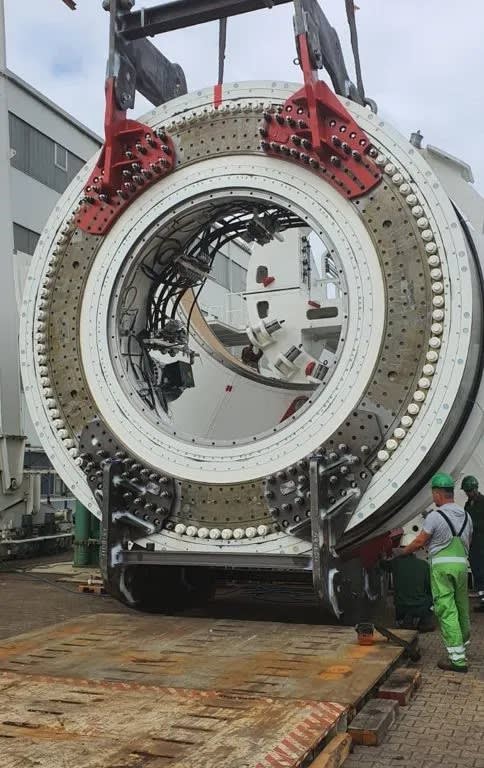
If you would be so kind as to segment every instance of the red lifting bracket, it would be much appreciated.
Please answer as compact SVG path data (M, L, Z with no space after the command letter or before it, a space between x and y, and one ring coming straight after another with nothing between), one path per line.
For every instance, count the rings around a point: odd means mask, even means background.
M174 143L164 131L154 130L138 121L127 119L126 113L117 106L115 94L114 78L109 78L106 82L105 141L96 165L89 178L77 217L77 223L80 229L92 234L103 235L107 233L116 220L131 203L137 197L149 186L168 174L174 169L176 162Z
M318 79L312 67L307 33L297 35L299 59L304 76L304 86L286 101L283 107L279 107L277 112L264 112L264 125L260 129L262 149L269 155L286 158L308 166L324 178L346 198L351 199L365 194L380 182L382 175L374 160L378 153L364 133L328 86Z

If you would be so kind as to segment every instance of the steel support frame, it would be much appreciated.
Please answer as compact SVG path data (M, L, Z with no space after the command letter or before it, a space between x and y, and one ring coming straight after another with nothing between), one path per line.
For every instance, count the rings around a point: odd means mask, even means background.
M119 31L126 40L134 40L229 17L263 9L268 9L291 2L293 0L171 0L173 1L136 11L119 14Z
M100 567L105 584L115 590L119 582L120 569L132 566L194 566L228 572L232 571L312 573L314 590L321 606L332 609L336 618L341 618L348 607L348 586L352 592L349 582L343 590L344 582L348 582L348 576L345 572L345 564L335 551L336 535L335 523L339 511L348 503L345 498L330 506L327 502L329 494L328 469L325 465L323 456L315 454L310 458L311 526L312 556L297 556L270 554L241 555L232 551L222 552L181 552L156 550L154 542L142 547L132 542L133 524L148 528L148 524L124 511L122 495L125 483L122 477L123 466L121 461L106 460L104 464L102 490L98 497L102 508L102 528L100 554ZM362 606L367 606L372 599L362 590ZM372 613L363 608L363 614L368 616Z
M109 585L111 581L116 582L113 571L118 568L137 565L184 566L196 566L214 569L240 571L240 570L311 572L312 562L310 556L270 555L255 554L251 556L245 553L241 555L233 552L185 552L163 551L141 547L129 548L127 535L130 523L137 523L122 511L121 491L124 490L121 476L123 469L121 462L105 461L103 472L102 497L98 499L102 509L102 526L100 552L100 568L105 583Z
M329 500L332 493L329 480L330 474L334 469L325 462L325 457L317 453L310 457L309 474L311 499L310 514L311 530L313 586L320 604L331 608L338 619L355 615L355 608L360 616L367 618L372 615L372 604L380 598L379 593L373 594L371 588L370 571L378 566L379 558L384 554L389 555L393 549L390 534L384 534L346 553L339 552L338 547L345 521L341 517L349 507L355 506L360 496L359 492L352 495L343 496L331 504Z
M336 588L336 583L340 574L337 562L337 557L334 553L334 541L332 521L333 514L323 502L329 496L328 477L322 467L322 458L319 454L315 454L310 458L309 475L311 499L310 511L311 529L313 586L320 604L331 606L337 618L342 615L343 609L338 603Z
M311 558L307 556L293 557L288 555L262 554L247 555L247 554L209 552L205 553L201 552L150 551L143 548L138 548L127 551L123 550L116 554L116 565L171 565L196 566L231 571L273 571L277 573L282 572L311 572Z

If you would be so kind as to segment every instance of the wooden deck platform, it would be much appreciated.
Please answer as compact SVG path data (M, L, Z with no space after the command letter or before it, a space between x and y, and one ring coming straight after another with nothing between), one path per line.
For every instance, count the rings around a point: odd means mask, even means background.
M368 694L396 663L403 650L380 639L372 647L357 646L355 631L349 628L196 618L106 614L86 617L0 642L0 745L3 768L23 768L30 765L40 768L59 768L74 764L79 768L187 768L196 764L200 768L289 768L308 765L332 734L345 729L347 712L358 708ZM401 633L408 640L413 632Z

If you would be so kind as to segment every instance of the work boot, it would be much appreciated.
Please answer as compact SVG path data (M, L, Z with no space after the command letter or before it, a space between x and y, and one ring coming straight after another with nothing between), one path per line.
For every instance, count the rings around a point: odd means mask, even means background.
M450 660L446 659L442 659L438 661L437 666L441 669L445 671L452 671L462 673L467 673L468 669L467 664L462 666L454 665Z

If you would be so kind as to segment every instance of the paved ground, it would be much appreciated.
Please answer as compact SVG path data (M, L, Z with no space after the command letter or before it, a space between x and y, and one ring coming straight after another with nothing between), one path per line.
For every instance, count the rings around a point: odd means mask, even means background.
M470 671L466 675L440 671L436 666L436 661L443 656L439 632L421 635L422 660L419 665L423 674L423 685L410 705L400 709L399 718L388 735L384 744L379 747L356 747L354 753L345 763L344 768L388 768L392 766L403 768L484 768L484 614L473 614L473 634L469 660Z
M400 709L400 716L381 747L357 747L345 764L345 768L388 768L392 766L404 768L484 768L484 614L473 614L473 636L470 657L470 670L467 676L441 672L434 664L443 653L438 633L421 636L423 685L410 706ZM41 577L38 572L25 574L0 571L2 602L0 614L0 639L79 616L100 612L119 613L132 613L111 598L79 594L74 584L59 581L57 577ZM234 602L243 607L244 618L265 619L280 620L283 611L290 620L310 622L309 607L304 606L299 599L287 608L278 590L272 595L268 586L262 589L253 591L249 600L241 600L237 591L210 606L214 616L230 615L234 619ZM16 563L6 566L14 568L25 567L26 563Z
M0 572L0 592L1 596L0 613L0 639L47 626L79 616L101 612L129 612L129 610L111 598L78 593L75 584L66 583L28 571L21 573L10 572L10 569L25 569L38 564L45 564L47 559L31 561L10 561L1 565ZM48 559L49 563L66 559L66 555Z

